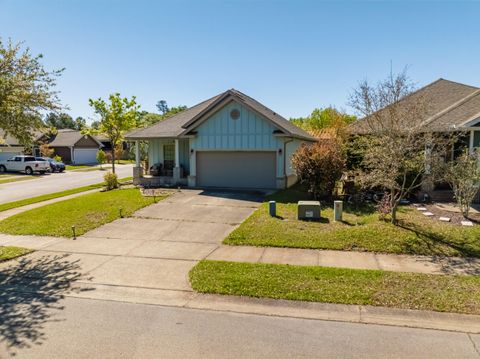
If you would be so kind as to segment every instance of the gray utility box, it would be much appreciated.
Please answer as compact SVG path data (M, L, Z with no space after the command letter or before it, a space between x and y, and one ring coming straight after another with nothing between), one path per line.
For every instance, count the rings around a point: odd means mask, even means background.
M301 220L319 220L320 218L320 202L318 201L299 201L298 204L298 219Z

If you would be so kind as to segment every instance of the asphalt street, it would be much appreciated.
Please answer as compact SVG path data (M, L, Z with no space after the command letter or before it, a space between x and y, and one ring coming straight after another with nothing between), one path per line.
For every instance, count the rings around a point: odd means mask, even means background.
M46 194L75 188L97 183L102 182L106 171L95 170L93 171L67 171L63 173L47 174L36 179L0 184L0 203L5 203ZM132 165L116 165L116 172L119 178L132 177Z

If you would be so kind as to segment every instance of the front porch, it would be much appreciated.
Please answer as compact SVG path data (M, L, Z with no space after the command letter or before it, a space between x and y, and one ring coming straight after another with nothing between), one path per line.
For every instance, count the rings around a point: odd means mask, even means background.
M188 183L188 177L190 172L189 139L163 138L161 139L153 139L148 141L148 161L145 168L141 167L140 150L140 146L139 141L135 141L136 165L134 169L134 184L146 187L173 186L181 185L185 187Z

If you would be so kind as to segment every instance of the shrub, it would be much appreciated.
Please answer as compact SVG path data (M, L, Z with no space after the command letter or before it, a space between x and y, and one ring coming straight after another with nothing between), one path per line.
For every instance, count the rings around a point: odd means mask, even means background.
M468 219L471 204L478 192L480 187L480 169L479 165L480 157L478 153L471 154L465 153L456 159L448 163L445 170L445 179L452 187L455 198L463 216Z
M325 196L330 197L335 187L336 182L341 178L345 165L345 158L340 144L336 141L330 141L326 142L318 142L314 144L302 145L294 154L292 158L292 164L300 181L308 186L309 191L313 194L314 198L321 196Z
M381 200L377 203L376 208L379 214L379 219L382 220L386 220L387 216L391 214L391 197L389 193L384 193L384 194Z
M99 150L97 153L96 158L97 162L101 165L103 165L105 163L106 159L106 155L104 151L103 150Z
M62 160L62 159L59 155L55 155L53 158L53 160L57 162L61 162Z
M119 185L118 178L116 174L111 172L107 172L104 176L104 179L106 187L107 190L111 190L119 187Z

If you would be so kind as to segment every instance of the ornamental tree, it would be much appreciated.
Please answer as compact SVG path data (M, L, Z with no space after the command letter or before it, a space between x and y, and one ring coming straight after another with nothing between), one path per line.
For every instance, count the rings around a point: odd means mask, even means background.
M426 184L431 184L442 163L441 158L446 152L448 147L457 140L459 134L454 132L439 134L431 132L423 119L428 118L428 101L421 92L416 92L405 71L396 75L392 74L384 80L375 85L371 85L367 81L361 82L350 97L350 105L363 118L349 127L359 135L355 139L357 151L356 155L361 159L359 169L359 182L364 188L381 189L389 194L391 214L390 219L393 224L397 224L397 211L400 201Z
M461 212L464 217L468 218L471 205L474 199L478 193L480 188L480 157L478 153L471 153L466 152L454 160L446 164L445 169L445 179L452 187L456 201Z
M102 133L111 141L112 149L118 148L121 144L124 138L125 133L137 126L138 111L139 107L134 96L130 99L121 97L119 93L116 93L109 96L109 102L99 98L97 100L89 99L89 104L100 118L97 133ZM112 150L112 172L115 173L115 161L116 157L115 150Z
M42 54L35 56L31 54L29 48L22 49L22 43L13 44L10 40L5 44L0 37L0 129L15 137L24 145L31 145L33 141L33 130L42 127L41 113L45 111L57 111L61 109L58 92L54 91L56 84L56 79L64 69L50 71L45 69L41 62Z

